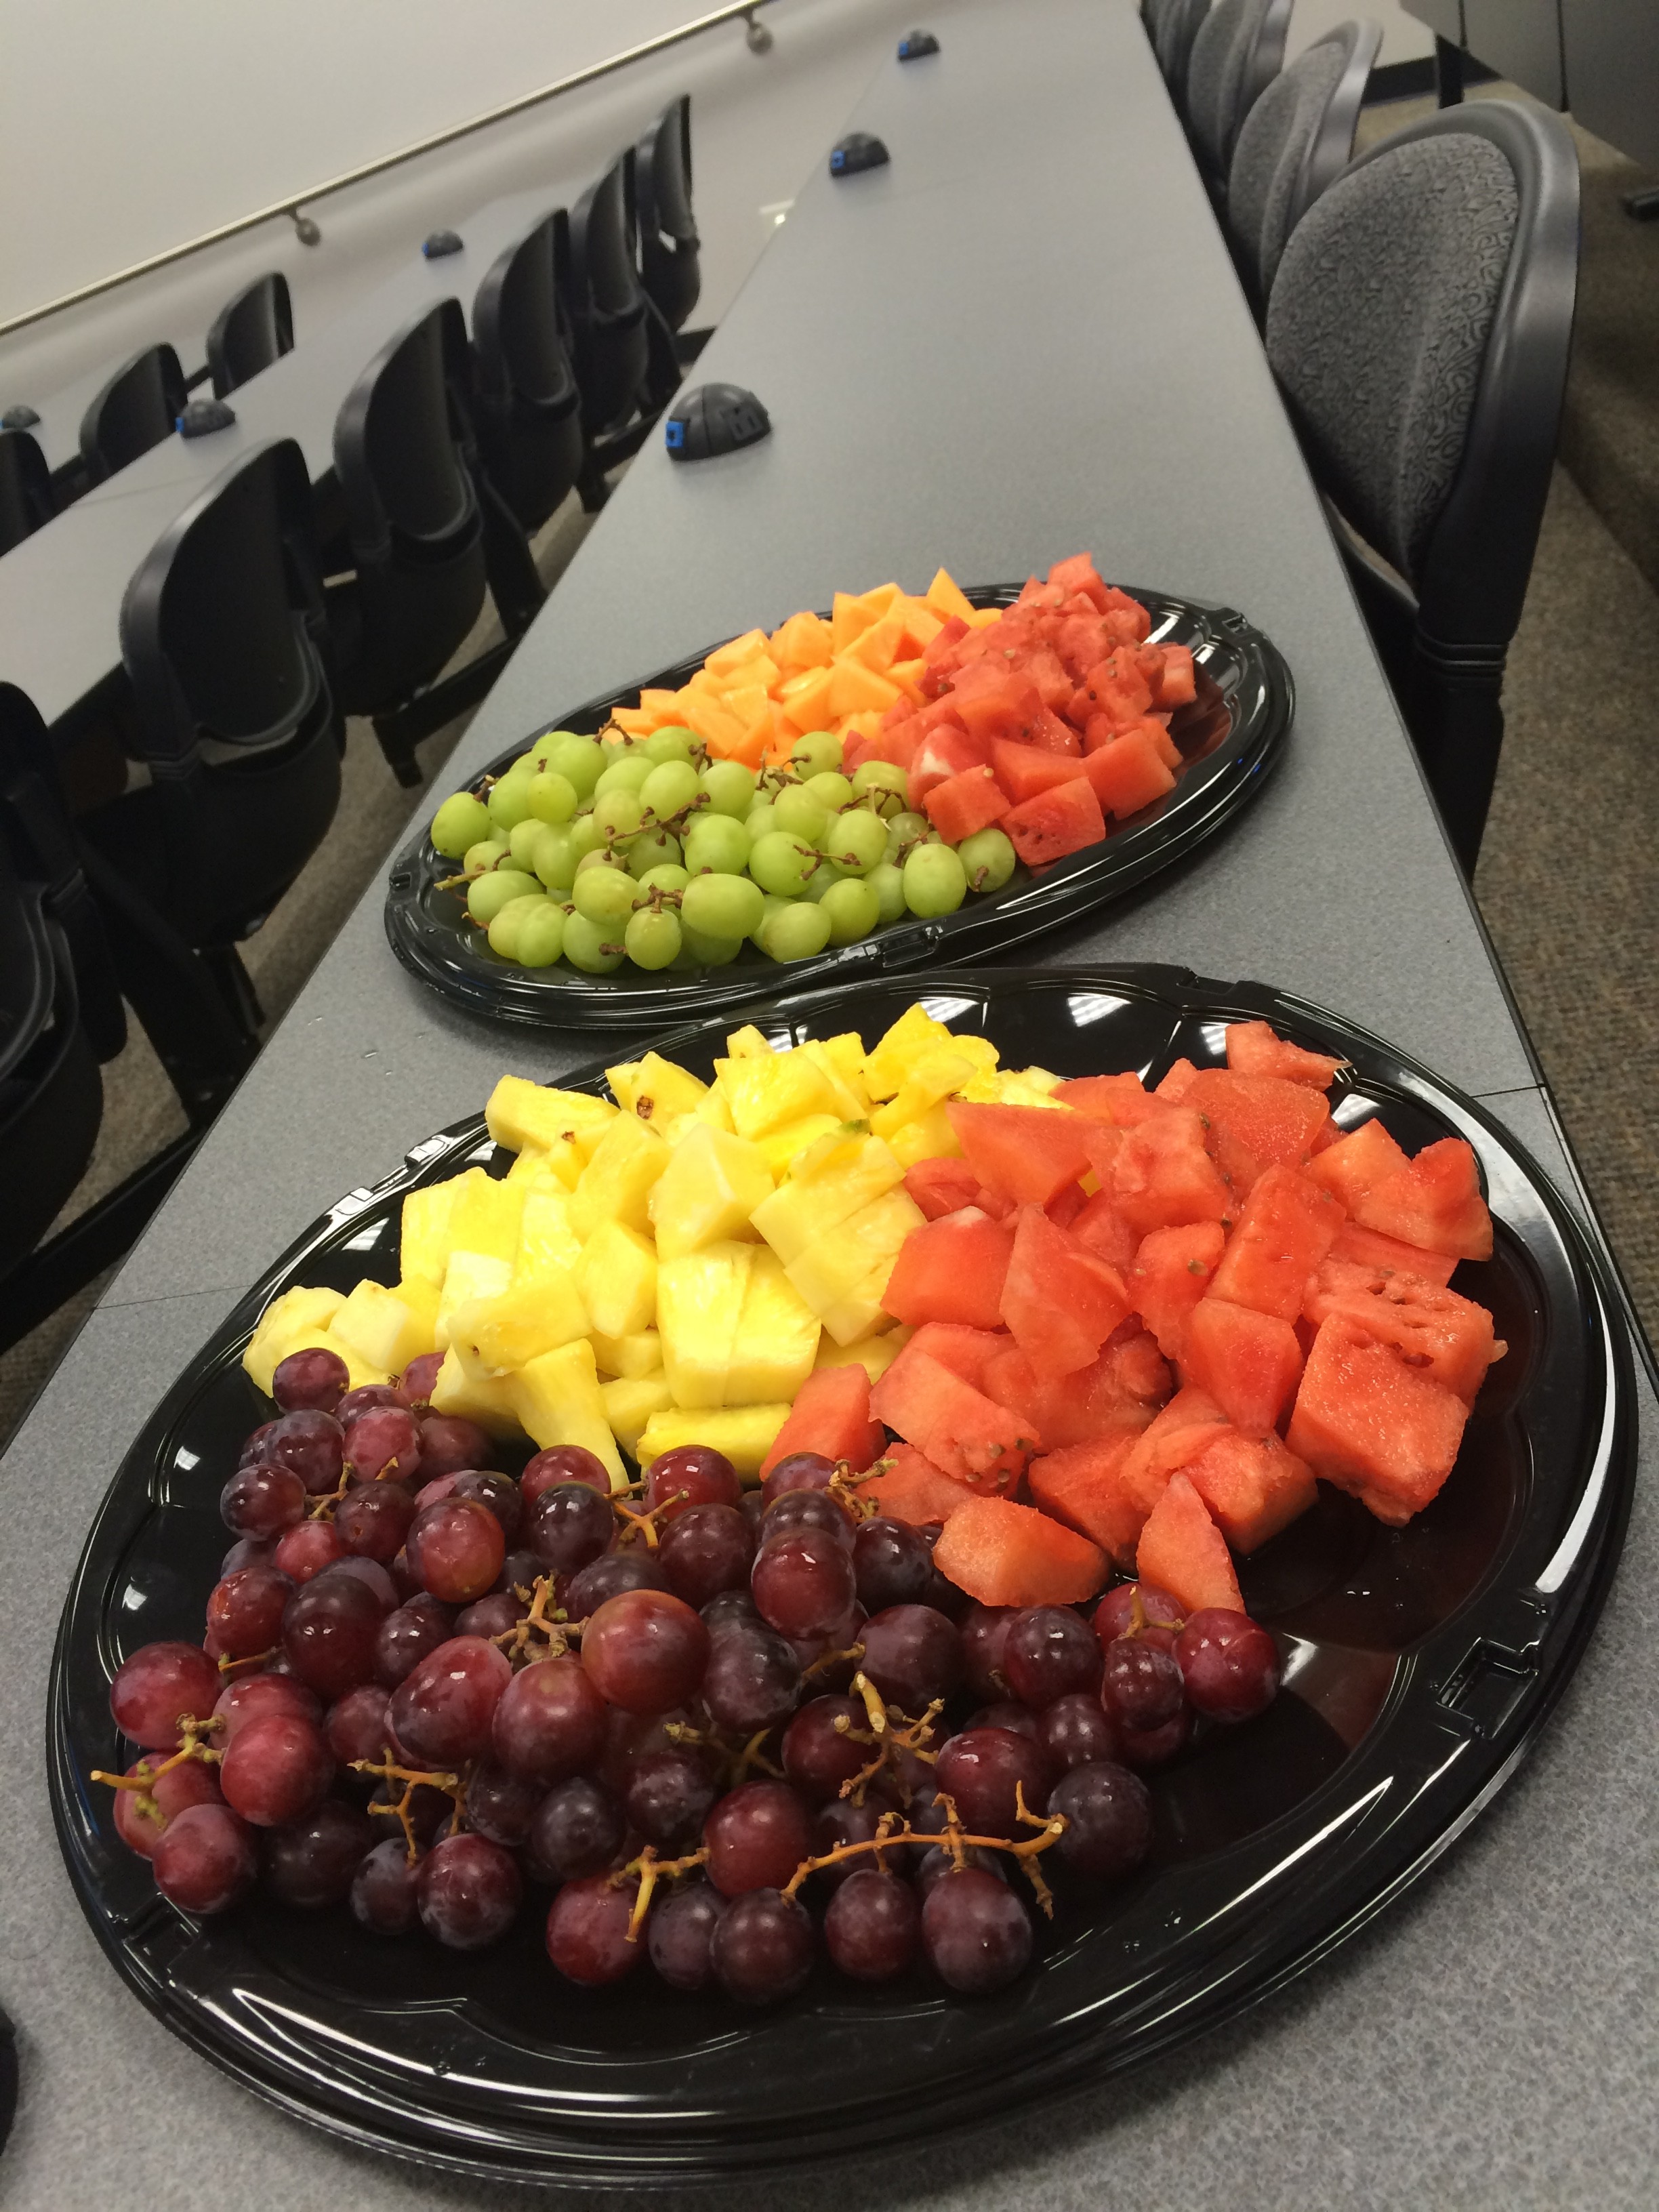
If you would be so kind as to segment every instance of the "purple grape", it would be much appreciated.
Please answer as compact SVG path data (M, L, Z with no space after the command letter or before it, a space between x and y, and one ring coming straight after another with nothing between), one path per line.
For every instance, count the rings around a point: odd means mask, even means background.
M709 1948L714 1974L725 1991L740 2002L757 2006L779 2002L799 1990L811 1973L816 1948L812 1925L804 1908L774 1887L750 1890L732 1902L715 1926Z
M748 1526L739 1509L726 1504L708 1503L689 1507L678 1514L664 1530L657 1556L667 1589L700 1610L722 1592L747 1589L754 1547ZM611 1555L626 1559L628 1553Z
M467 1788L466 1818L470 1827L489 1840L509 1849L517 1849L526 1842L536 1812L545 1793L540 1784L513 1775L493 1761L484 1761L474 1770Z
M561 1574L574 1574L610 1549L616 1536L616 1519L608 1500L585 1484L566 1481L540 1492L531 1506L525 1522L525 1540L547 1569Z
M718 1793L703 1762L691 1748L673 1747L649 1753L635 1761L623 1795L623 1809L630 1824L649 1844L671 1855L693 1847Z
M420 1860L410 1861L402 1835L378 1843L360 1862L352 1880L349 1895L352 1914L361 1926L380 1936L401 1936L411 1930L417 1920L416 1896Z
M264 1839L264 1868L267 1884L280 1902L295 1909L313 1911L338 1903L349 1893L356 1869L374 1844L374 1831L368 1817L353 1806L331 1798L303 1819L269 1832Z
M1040 1709L1070 1693L1098 1692L1103 1674L1103 1650L1087 1622L1076 1612L1062 1607L1042 1606L1023 1609L1010 1621L1003 1649L1002 1668L1014 1697L1030 1708Z
M1173 1653L1159 1649L1143 1638L1120 1638L1105 1648L1100 1698L1109 1715L1124 1727L1143 1732L1162 1728L1177 1717L1184 1701L1185 1688L1182 1670Z
M964 1665L961 1634L953 1624L931 1607L917 1604L890 1607L866 1622L861 1634L865 1648L861 1668L884 1698L911 1716L919 1716L932 1699L950 1698L963 1681Z
M1004 1883L982 1868L969 1867L935 1881L921 1911L922 1943L931 1965L950 1988L964 1994L984 1994L1004 1987L1025 1970L1033 1946L1030 1923L1022 1903Z
M881 1872L870 1866L854 1871L832 1895L823 1919L824 1946L834 1966L854 1979L872 1983L890 1979L908 1966L919 1946L921 1915L915 1890L896 1874Z
M1063 1859L1080 1873L1099 1879L1118 1879L1137 1869L1151 1848L1152 1831L1150 1794L1139 1777L1115 1762L1097 1762L1077 1765L1055 1785L1049 1800L1049 1812L1065 1817L1067 1826L1056 1847Z
M714 1977L711 1950L714 1934L728 1908L726 1901L710 1883L702 1881L688 1883L652 1906L647 1923L649 1959L660 1978L672 1988L692 1992L704 1988Z
M508 1850L479 1833L447 1837L434 1844L420 1863L416 1887L417 1907L422 1927L447 1948L469 1951L487 1947L505 1934L515 1916L522 1894L522 1882L517 1864Z
M620 1807L606 1790L589 1778L579 1777L554 1787L542 1800L532 1820L526 1848L527 1863L532 1875L547 1882L565 1882L602 1873L614 1863L625 1839L625 1823Z
M659 1555L638 1544L604 1553L572 1577L561 1595L566 1615L573 1620L586 1620L614 1598L635 1590L667 1590L668 1585Z
M921 1602L934 1574L931 1551L916 1529L895 1520L880 1517L863 1521L854 1534L853 1553L858 1600L872 1616L890 1607Z
M277 1364L272 1376L271 1395L283 1413L305 1408L335 1413L350 1379L347 1364L337 1354L320 1346L291 1353Z

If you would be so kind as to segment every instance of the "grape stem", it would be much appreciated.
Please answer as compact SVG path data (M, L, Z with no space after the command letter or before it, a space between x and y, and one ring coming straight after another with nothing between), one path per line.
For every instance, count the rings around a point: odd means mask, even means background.
M1022 1784L1016 1784L1017 1818L1040 1832L1018 1841L971 1833L963 1829L952 1798L941 1791L939 1800L946 1811L946 1826L938 1833L915 1830L891 1812L881 1815L874 1837L843 1843L828 1852L803 1860L781 1893L792 1900L811 1874L867 1853L874 1853L878 1867L884 1870L884 1850L903 1844L947 1849L957 1870L964 1865L966 1850L973 1848L1006 1852L1016 1858L1031 1880L1040 1909L1051 1919L1053 1910L1052 1894L1036 1863L1037 1856L1060 1840L1068 1824L1060 1814L1043 1820L1025 1808Z
M221 1675L231 1675L240 1668L259 1668L277 1656L281 1646L273 1646L260 1653L234 1658L225 1655L220 1656L216 1662Z
M353 1771L374 1775L387 1782L400 1781L405 1785L400 1797L392 1803L369 1805L370 1814L398 1818L404 1833L408 1864L414 1864L419 1855L410 1811L415 1789L422 1785L434 1788L450 1796L453 1806L448 1832L452 1836L459 1832L465 1808L468 1773L413 1770L397 1764L388 1746L380 1761L363 1759L349 1762Z
M530 1663L565 1655L572 1638L580 1638L582 1624L567 1621L561 1608L556 1608L558 1617L550 1620L546 1612L555 1589L554 1577L537 1577L532 1590L514 1584L514 1595L529 1608L524 1617L511 1629L490 1639L511 1660ZM531 1639L537 1635L545 1639L544 1648L532 1652Z
M185 1740L179 1748L158 1765L153 1765L148 1756L138 1763L141 1772L124 1776L102 1770L91 1770L89 1779L117 1789L137 1792L140 1814L159 1825L165 1825L154 1794L155 1784L167 1773L189 1762L213 1764L222 1761L223 1752L204 1742L202 1737L225 1726L224 1717L214 1713L200 1720L191 1715L180 1716L178 1727Z
M802 1670L801 1680L805 1682L822 1672L828 1671L841 1663L850 1661L856 1662L864 1656L866 1647L860 1640L845 1649L824 1653Z
M613 1510L623 1523L622 1541L633 1535L642 1535L647 1549L659 1549L660 1539L657 1519L672 1507L690 1498L690 1492L682 1488L640 1512L622 1503L619 1497L613 1494L611 1500Z
M841 1786L840 1796L856 1806L863 1806L868 1785L884 1771L891 1771L908 1805L910 1791L898 1754L905 1752L928 1764L936 1764L937 1753L927 1747L933 1732L933 1723L943 1707L943 1699L933 1700L919 1719L912 1719L896 1706L888 1705L860 1671L853 1677L852 1690L860 1697L872 1723L870 1734L854 1727L848 1716L838 1715L833 1723L835 1731L854 1741L877 1746L876 1757Z
M782 1770L763 1756L760 1748L771 1731L769 1728L757 1730L740 1746L732 1745L719 1732L701 1729L689 1723L665 1722L663 1730L672 1741L710 1749L724 1762L728 1790L738 1786L751 1771L758 1771L775 1779L784 1779Z
M706 1846L690 1855L675 1860L659 1861L653 1847L647 1845L641 1855L611 1874L609 1886L620 1888L629 1879L637 1880L639 1886L624 1940L635 1942L646 1919L658 1880L663 1876L676 1877L705 1864L709 1856Z
M875 1517L880 1510L877 1500L860 1496L856 1484L867 1477L855 1478L848 1461L837 1461L827 1489L852 1519L860 1520ZM886 1466L887 1462L877 1462L877 1468Z

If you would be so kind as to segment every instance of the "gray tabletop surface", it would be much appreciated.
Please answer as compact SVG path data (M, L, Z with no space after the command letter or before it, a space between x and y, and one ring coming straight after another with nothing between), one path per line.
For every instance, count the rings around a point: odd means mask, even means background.
M712 341L697 373L751 385L775 410L775 436L741 456L681 469L654 444L640 457L472 727L441 788L563 708L722 635L892 574L919 588L942 557L965 582L1012 578L1085 545L1107 573L1239 605L1274 635L1297 673L1299 711L1286 763L1252 809L1201 860L1139 899L1030 950L1043 963L1152 959L1273 982L1342 1011L1482 1097L1576 1193L1549 1109L1366 641L1190 159L1127 0L944 0L928 19L945 45L936 63L883 70L853 119L890 143L892 167L836 185L819 171ZM1245 2208L1650 2206L1659 2136L1651 2102L1659 1533L1650 1496L1659 1431L1642 1382L1643 1474L1626 1558L1597 1640L1527 1768L1452 1854L1372 1929L1291 1988L1152 2072L907 2157L720 2196L726 2205L1176 2208L1220 2197ZM75 1905L53 1843L42 1777L41 1717L53 1626L90 1516L125 1447L174 1376L248 1284L343 1191L386 1174L414 1141L474 1110L503 1067L544 1078L622 1048L603 1038L496 1031L423 993L391 960L372 889L66 1358L0 1468L0 1603L14 1662L0 1683L0 1997L20 2026L25 2094L0 2199L36 2212L109 2189L187 2205L216 2203L227 2168L249 2209L497 2203L503 2193L353 2154L264 2109L174 2041L118 1987ZM185 2133L216 2154L179 2159Z

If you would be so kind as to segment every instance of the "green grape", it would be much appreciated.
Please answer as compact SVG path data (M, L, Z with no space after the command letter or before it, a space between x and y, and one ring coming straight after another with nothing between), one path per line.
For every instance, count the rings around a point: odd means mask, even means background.
M843 775L836 771L826 771L811 776L802 787L831 814L851 804L855 795L853 783Z
M766 927L762 949L776 962L787 963L810 957L823 951L830 940L831 920L822 906L802 901L771 918Z
M790 756L791 763L800 776L810 777L823 772L840 770L842 756L842 742L830 732L818 731L805 733L797 739Z
M508 852L514 866L534 871L535 854L547 825L533 817L527 817L525 821L516 825L509 834L507 841Z
M638 878L641 892L660 891L665 894L681 892L691 879L684 867L678 865L659 865L650 869Z
M956 848L966 872L969 888L982 895L1000 890L1010 878L1018 859L1012 842L1004 832L993 825L971 835Z
M706 872L733 875L741 873L750 860L750 842L744 824L726 815L714 814L697 817L690 825L684 842L684 863L690 873L696 875Z
M532 744L526 757L539 766L546 763L554 749L562 743L570 733L556 730L549 730L540 734Z
M823 848L842 871L862 876L884 858L888 839L886 825L875 815L854 807L834 817L823 842Z
M528 794L531 774L514 769L492 786L486 804L491 818L501 834L507 834L529 814Z
M878 921L880 926L886 926L902 918L908 911L901 869L890 861L883 860L872 868L864 880L876 893L878 903Z
M764 897L758 885L746 877L730 872L694 876L685 887L680 906L684 923L702 936L741 939L750 935L760 922L764 908Z
M602 749L594 739L568 732L552 732L538 744L547 744L550 749L544 757L548 770L562 775L575 789L580 802L591 799L605 763Z
M896 862L907 848L929 837L932 832L932 824L923 814L905 811L891 817L888 820L885 859Z
M604 974L613 972L625 957L625 947L619 935L574 911L564 918L562 950L566 959L586 973Z
M750 836L751 844L777 827L775 806L769 801L754 806L744 819L744 826Z
M643 786L654 771L652 764L638 754L614 759L604 768L594 787L595 800L602 799L614 793L641 793Z
M578 859L603 847L605 842L604 832L591 813L577 817L568 826L568 832L574 842L573 848Z
M646 741L642 750L646 758L654 763L691 761L698 749L698 741L692 732L683 726L665 726L652 734Z
M567 919L565 908L556 900L547 899L534 911L527 911L518 929L515 957L520 965L534 969L550 966L560 958Z
M666 822L682 811L697 795L700 787L698 774L688 761L672 760L653 768L639 788L639 794L648 812L659 822Z
M569 820L577 809L578 795L574 786L566 776L556 771L544 770L531 777L526 798L530 815L540 823L554 826Z
M577 876L592 869L601 868L617 869L624 866L625 863L602 846L582 854L577 861L574 872Z
M711 763L702 769L699 781L713 812L742 821L751 806L756 789L756 774L740 762L726 760Z
M749 857L749 873L763 891L793 898L799 896L813 873L817 856L812 849L782 830L777 829L758 840Z
M647 830L632 840L628 849L627 864L630 872L639 878L658 867L678 865L682 856L679 840L665 830Z
M967 878L963 864L954 849L942 843L919 846L904 862L902 872L906 902L912 913L923 919L947 915L959 908L966 893Z
M467 898L468 912L475 921L487 927L509 900L540 891L541 887L534 876L517 869L497 868L477 878L470 887Z
M864 878L850 878L832 884L819 903L820 911L830 918L830 943L837 946L867 937L878 923L881 905L877 893Z
M467 791L454 793L440 805L430 825L429 836L435 851L447 859L461 859L469 848L489 837L494 825L486 805Z
M537 875L550 890L568 891L572 884L580 856L577 849L574 825L543 825L542 835L538 842L532 863Z
M792 785L781 789L774 803L775 828L816 846L829 828L830 812L804 786Z
M905 810L908 785L907 771L894 763L879 760L866 761L855 771L852 780L854 793L860 799L870 799L878 815L888 819Z
M801 896L806 901L815 903L820 902L836 882L848 879L839 874L832 864L824 861L816 867L806 880Z
M683 943L694 964L698 967L716 967L729 964L735 960L742 948L742 939L708 936L682 924Z
M479 875L491 868L508 854L508 844L505 838L490 838L481 841L467 848L463 860L463 872L470 876Z
M623 787L601 792L595 799L592 817L602 838L608 842L623 841L638 833L642 824L644 808L637 792Z
M515 959L521 926L530 913L545 907L548 903L545 895L539 891L508 900L489 923L487 934L491 949L504 959Z
M784 910L794 903L793 900L768 893L763 895L763 909L762 918L750 933L752 939L758 944L775 914Z
M637 883L623 870L603 866L579 871L571 896L578 915L618 934L641 899Z
M681 921L672 910L644 907L635 913L627 923L623 942L628 957L638 966L650 970L668 967L678 955L682 943Z

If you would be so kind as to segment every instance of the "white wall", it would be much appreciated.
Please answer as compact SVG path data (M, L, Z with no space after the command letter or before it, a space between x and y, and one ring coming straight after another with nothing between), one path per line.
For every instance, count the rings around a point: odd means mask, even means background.
M574 70L705 12L708 0L0 0L0 320L202 231ZM692 93L695 181L705 289L694 320L716 319L753 263L775 219L762 209L791 199L914 14L917 0L781 0L761 12L775 43L763 57L750 53L739 21L314 208L324 243L307 249L283 220L0 340L0 405L50 392L160 337L173 339L190 369L200 362L206 323L243 281L272 266L289 276L301 331L381 277L428 232L503 193L535 186L572 198L672 96Z
M1290 60L1318 38L1345 21L1368 18L1381 23L1384 34L1378 58L1379 65L1433 56L1433 33L1391 0L1295 0L1285 57Z

